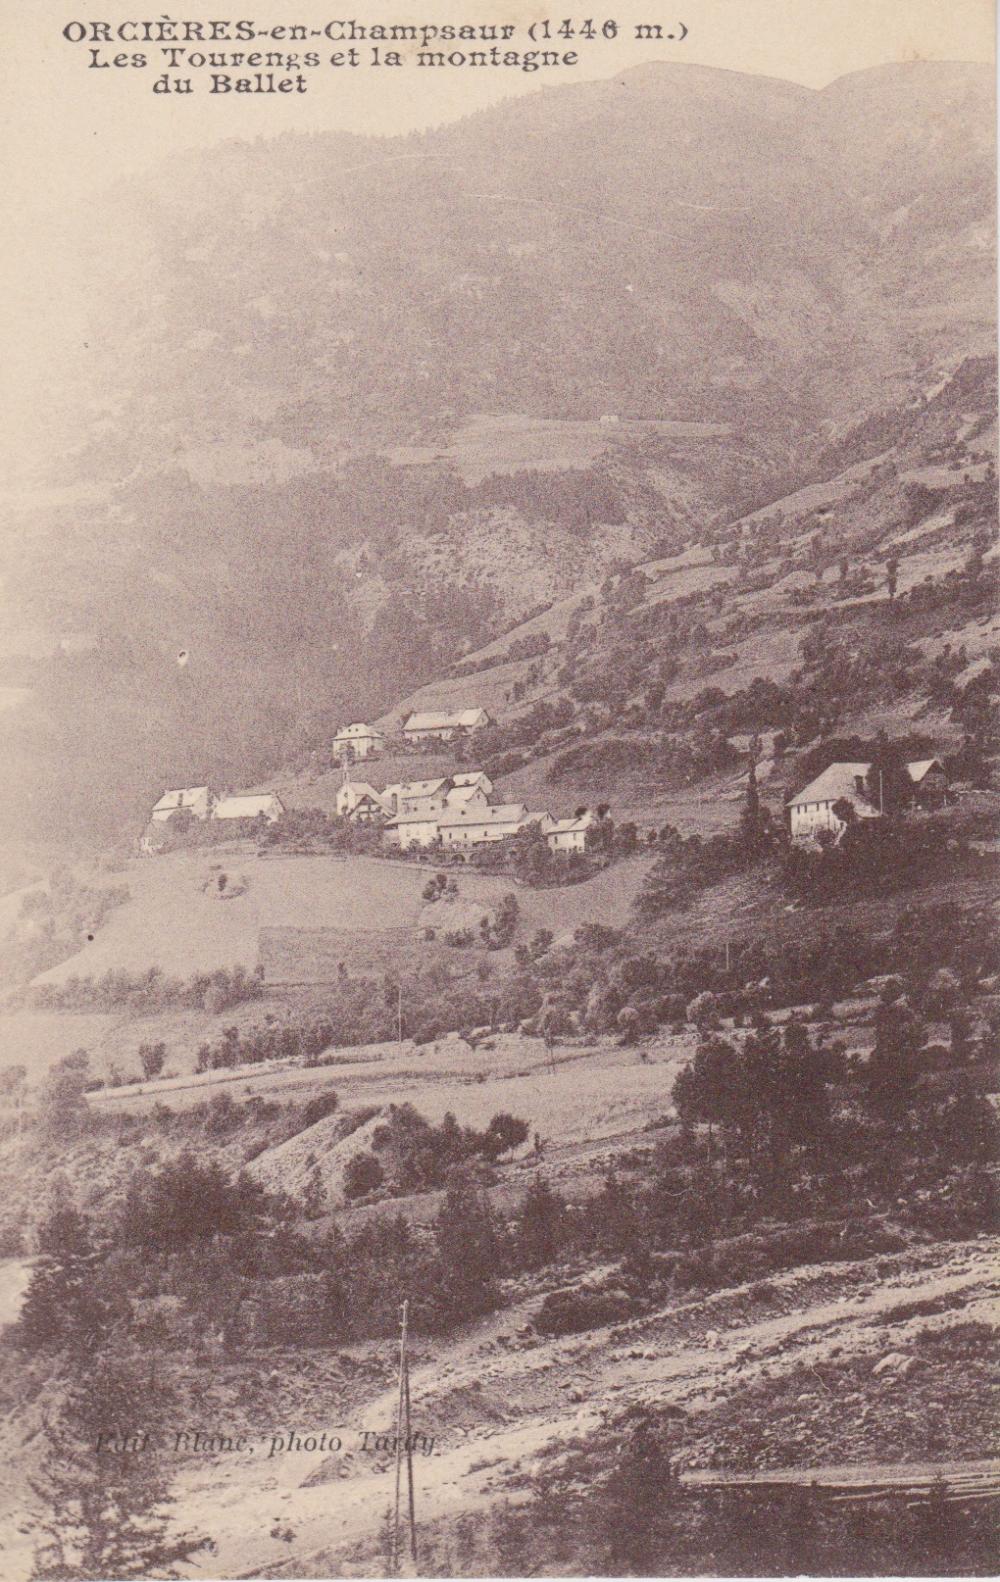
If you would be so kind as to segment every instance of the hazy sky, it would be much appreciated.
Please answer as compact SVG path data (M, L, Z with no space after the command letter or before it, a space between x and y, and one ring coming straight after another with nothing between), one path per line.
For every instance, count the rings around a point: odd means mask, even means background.
M60 203L125 169L135 169L172 147L209 144L227 136L251 137L291 129L398 132L451 120L499 99L575 80L603 77L644 61L666 59L776 76L819 87L846 73L883 62L928 59L989 61L994 51L993 0L666 0L608 0L593 18L615 17L621 28L616 42L560 43L581 53L578 67L530 75L498 69L319 70L310 74L306 95L235 98L198 93L190 98L157 97L150 92L156 72L87 68L87 45L66 43L61 29L73 19L254 17L263 24L298 21L314 27L340 15L363 23L526 22L549 15L542 0L427 0L421 5L374 0L331 5L324 0L231 6L193 6L166 13L112 0L93 0L75 10L71 0L31 0L31 4L4 6L0 18L0 130L17 199L29 209ZM683 21L690 31L684 43L636 42L635 24L656 22L669 34ZM585 4L576 15L586 17L594 8Z
M604 9L559 7L551 15L616 19L620 30L614 43L561 41L560 48L579 50L578 67L528 75L505 69L321 69L308 74L308 93L244 98L208 94L206 74L194 74L202 89L191 97L154 96L150 87L159 70L89 69L87 45L66 43L61 32L69 21L97 19L251 17L264 26L295 22L319 27L338 15L365 23L528 23L549 15L542 0L426 0L419 8L409 0L348 0L338 7L323 0L187 7L168 13L111 0L92 0L74 10L73 0L11 0L0 11L0 142L4 149L8 223L0 257L0 291L15 320L3 378L17 414L19 384L28 380L44 340L50 353L73 277L71 236L80 219L100 232L100 188L118 176L169 156L170 150L292 130L342 129L366 133L395 133L450 121L505 97L592 78L608 78L631 66L655 60L694 63L785 78L818 88L846 73L888 62L928 59L990 61L995 53L993 0L658 0L607 0ZM659 23L667 35L684 22L690 32L683 43L636 42L636 23ZM138 45L104 46L106 55ZM532 47L520 36L510 46Z

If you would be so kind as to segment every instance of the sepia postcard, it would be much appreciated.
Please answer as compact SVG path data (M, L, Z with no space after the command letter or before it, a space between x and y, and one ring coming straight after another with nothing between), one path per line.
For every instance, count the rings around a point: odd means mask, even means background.
M637 0L557 11L530 0L321 0L146 12L119 0L7 2L0 24L4 335L0 541L0 1572L5 1582L381 1577L989 1577L1000 1565L996 1371L1000 1261L1000 564L998 560L995 20L990 0Z

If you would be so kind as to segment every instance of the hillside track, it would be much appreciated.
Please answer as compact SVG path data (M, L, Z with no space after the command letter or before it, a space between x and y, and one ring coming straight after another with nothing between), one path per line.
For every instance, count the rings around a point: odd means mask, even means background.
M631 1404L678 1408L692 1420L734 1392L834 1358L877 1358L918 1335L972 1320L998 1321L997 1261L1000 1239L924 1247L890 1257L800 1268L771 1278L766 1301L747 1285L672 1304L622 1325L549 1340L530 1331L539 1297L520 1300L447 1342L423 1342L411 1376L415 1428L433 1439L432 1463L416 1458L419 1519L424 1524L482 1511L505 1490L508 1473L525 1473L539 1453L600 1429L606 1417ZM379 1388L344 1427L344 1454L323 1458L301 1455L204 1465L184 1470L176 1489L189 1522L199 1522L219 1543L214 1563L218 1577L273 1573L275 1566L303 1578L332 1575L358 1546L373 1543L389 1497L391 1458L362 1455L351 1449L364 1429L392 1430L395 1390ZM918 1490L938 1473L927 1461L872 1467L868 1457L856 1470L831 1467L858 1497L880 1483ZM949 1310L901 1320L893 1313L901 1304L950 1296ZM292 1553L268 1536L265 1510L294 1530ZM806 1485L825 1469L789 1468ZM302 1423L302 1434L317 1428L327 1407L317 1401L316 1426ZM701 1477L701 1468L687 1467L682 1474ZM984 1488L996 1474L990 1463Z

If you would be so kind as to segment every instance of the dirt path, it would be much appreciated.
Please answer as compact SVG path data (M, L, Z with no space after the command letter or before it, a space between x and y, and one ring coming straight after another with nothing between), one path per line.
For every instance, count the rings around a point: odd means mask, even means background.
M772 1278L773 1306L783 1310L758 1317L747 1286L677 1305L616 1328L546 1342L520 1334L529 1305L494 1317L413 1370L412 1389L415 1428L434 1440L432 1454L415 1458L421 1522L484 1508L495 1492L500 1476L553 1442L600 1425L602 1410L636 1401L677 1405L692 1413L713 1403L727 1386L839 1354L874 1352L904 1343L908 1331L956 1322L956 1311L880 1327L877 1319L905 1300L963 1293L960 1320L997 1317L997 1242L981 1241L851 1264L818 1266ZM392 1430L395 1392L379 1390L342 1430L345 1448L333 1457L300 1452L257 1455L185 1470L175 1488L188 1525L208 1530L218 1542L211 1569L221 1577L271 1571L284 1561L298 1576L324 1576L348 1548L376 1533L391 1497L391 1454L362 1450L362 1434Z

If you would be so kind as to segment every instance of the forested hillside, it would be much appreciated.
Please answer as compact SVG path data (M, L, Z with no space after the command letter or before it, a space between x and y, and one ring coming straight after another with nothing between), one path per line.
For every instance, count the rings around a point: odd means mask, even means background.
M698 68L643 67L614 82L571 86L400 141L292 136L177 158L155 178L111 193L82 273L92 327L86 353L68 345L59 383L66 400L47 414L51 453L29 490L6 506L2 796L15 833L104 840L136 822L151 793L170 781L250 782L320 747L340 719L382 711L546 602L591 593L627 565L718 540L721 528L811 482L839 474L869 424L882 449L907 440L912 412L951 372L992 345L990 75L978 66L915 65L864 72L821 91Z

